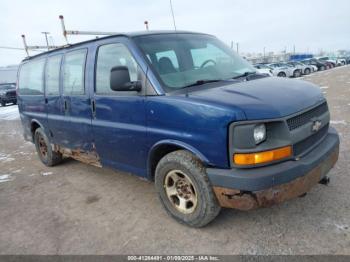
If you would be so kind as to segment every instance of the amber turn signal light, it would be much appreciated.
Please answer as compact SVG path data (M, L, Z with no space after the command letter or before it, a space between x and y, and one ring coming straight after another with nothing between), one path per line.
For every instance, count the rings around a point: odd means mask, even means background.
M287 146L285 147L279 148L272 150L254 153L240 153L234 154L233 160L236 165L250 165L266 163L271 162L285 158L290 157L292 154L292 148L291 146Z

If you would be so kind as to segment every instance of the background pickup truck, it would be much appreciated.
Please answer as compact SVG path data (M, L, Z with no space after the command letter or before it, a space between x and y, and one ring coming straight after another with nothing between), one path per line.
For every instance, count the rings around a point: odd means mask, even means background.
M16 84L12 83L8 84L0 84L0 102L2 106L6 106L7 103L11 103L15 104L17 103L16 90Z

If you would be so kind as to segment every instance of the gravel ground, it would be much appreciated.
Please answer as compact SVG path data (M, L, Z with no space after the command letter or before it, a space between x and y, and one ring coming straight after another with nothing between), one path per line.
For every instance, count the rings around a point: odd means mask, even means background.
M304 80L319 84L328 99L332 117L332 125L339 131L341 138L340 158L334 169L330 172L331 182L329 186L317 185L306 197L293 200L278 206L246 212L224 209L213 223L202 229L193 229L179 224L169 217L162 208L156 195L153 184L128 174L86 165L73 160L66 160L63 164L50 169L40 163L32 144L23 140L20 121L15 106L0 107L1 139L0 150L0 254L204 254L350 254L350 178L349 174L350 164L350 66L345 66L303 77Z

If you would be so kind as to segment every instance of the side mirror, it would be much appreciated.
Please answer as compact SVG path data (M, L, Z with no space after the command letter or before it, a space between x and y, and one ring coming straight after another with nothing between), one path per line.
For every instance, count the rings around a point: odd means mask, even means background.
M111 69L110 76L110 88L115 91L137 91L137 92L141 91L141 85L140 81L131 82L128 68L125 66L116 66Z

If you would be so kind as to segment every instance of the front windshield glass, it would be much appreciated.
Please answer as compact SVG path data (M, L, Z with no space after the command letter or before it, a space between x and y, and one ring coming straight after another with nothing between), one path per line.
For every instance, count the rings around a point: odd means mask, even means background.
M181 89L194 84L199 81L206 81L231 79L246 73L257 72L251 64L240 57L224 44L216 38L210 35L178 33L180 34L164 34L140 36L134 38L136 42L144 52L152 66L165 86L166 91L170 92L176 90Z

